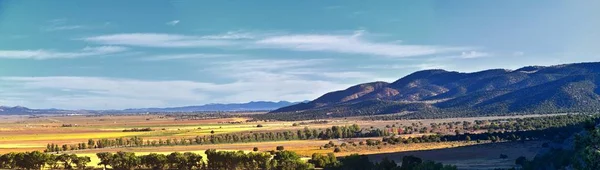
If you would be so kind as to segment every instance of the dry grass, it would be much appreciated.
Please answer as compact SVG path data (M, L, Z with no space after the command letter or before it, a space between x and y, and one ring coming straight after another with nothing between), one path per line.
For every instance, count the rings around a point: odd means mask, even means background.
M365 121L358 118L345 118L328 119L329 123L325 124L313 124L297 126L291 125L302 121L291 122L281 121L246 123L247 118L237 118L198 120L177 120L156 115L130 115L126 116L103 116L97 117L75 116L55 116L30 118L26 116L0 116L0 153L29 151L45 149L47 143L64 144L73 144L85 142L89 139L128 137L138 136L147 139L181 138L208 135L213 131L218 134L244 132L293 131L307 127L314 129L324 129L335 125L340 126L356 124L365 128L382 128L388 125L396 125L396 127L418 123L425 125L432 123L483 120L539 116L541 115L502 117L488 117L416 120L376 121ZM530 154L530 151L511 150L504 147L490 149L488 144L480 145L476 143L456 142L442 142L438 143L405 144L381 146L350 146L343 148L341 152L335 153L338 157L355 153L362 154L374 154L373 158L379 158L379 155L387 155L397 158L405 153L423 154L424 158L457 165L485 167L486 162L509 164L506 160L488 159L476 159L468 156L475 154L481 154L487 151L491 152L510 151L510 159L520 153ZM314 153L332 153L334 148L323 149L319 148L330 141L328 140L298 140L294 141L259 142L228 144L175 146L95 149L69 152L89 156L96 162L89 165L97 164L96 152L113 152L122 151L135 152L139 155L151 153L191 152L202 153L207 149L232 150L242 150L249 151L256 147L263 151L274 150L276 146L284 146L286 150L294 151L303 156L309 157ZM147 127L154 129L156 131L144 132L121 132L126 129ZM353 140L333 140L337 145ZM60 127L64 124L72 124L76 127ZM402 136L419 136L424 134L411 134ZM225 122L243 122L240 124L230 124ZM260 128L255 127L259 124L264 126ZM468 149L454 149L450 148L470 148ZM499 153L492 154L497 157Z

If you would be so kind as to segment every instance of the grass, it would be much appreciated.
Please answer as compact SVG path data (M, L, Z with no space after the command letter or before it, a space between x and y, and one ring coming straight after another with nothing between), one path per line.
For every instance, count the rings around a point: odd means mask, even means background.
M0 147L0 149L14 149L31 148L37 148L41 147L40 145L30 144L1 144Z
M43 140L53 140L78 139L82 141L79 142L86 142L81 139L85 139L86 140L92 138L112 138L132 136L140 136L145 134L149 132L95 132L91 133L63 133L29 134L4 136L0 137L0 141L13 141L17 142L20 141Z

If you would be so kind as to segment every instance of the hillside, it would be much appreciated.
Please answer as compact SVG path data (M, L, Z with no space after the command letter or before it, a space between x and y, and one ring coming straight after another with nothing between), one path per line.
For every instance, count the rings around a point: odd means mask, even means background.
M347 89L328 93L310 102L297 104L272 111L265 117L280 117L285 114L287 118L315 118L402 113L408 118L412 117L425 118L490 115L521 113L542 113L580 111L597 111L600 106L600 89L596 87L600 84L600 62L580 63L551 66L528 66L516 70L494 69L470 73L464 73L437 69L420 71L410 74L391 83L381 82L366 83L354 86Z

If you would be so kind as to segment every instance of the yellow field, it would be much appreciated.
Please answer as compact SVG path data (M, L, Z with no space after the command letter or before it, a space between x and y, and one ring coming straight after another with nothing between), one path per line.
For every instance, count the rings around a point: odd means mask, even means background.
M249 131L258 131L278 129L291 126L291 122L267 123L261 123L265 127L260 128L256 127L258 123L231 124L222 122L243 122L248 119L242 118L216 119L210 120L178 120L163 118L158 118L158 116L106 116L96 117L74 116L44 117L31 118L23 116L9 116L7 117L0 117L0 153L19 151L43 150L47 143L64 144L73 144L85 142L89 139L98 139L107 138L112 139L122 137L130 137L137 136L146 139L159 139L191 137L209 135L213 132L217 134L231 133ZM155 131L141 132L122 132L123 130L132 128L151 128ZM61 127L65 124L76 125L73 127Z
M174 138L178 139L199 136L210 135L212 130L215 134L246 132L282 131L287 130L293 131L307 127L314 129L321 129L333 126L340 126L356 124L364 128L380 128L392 125L399 126L417 123L426 125L435 122L454 122L460 119L413 120L381 121L365 121L357 118L339 119L328 119L329 123L323 124L312 124L297 126L292 126L293 122L274 121L270 122L246 122L247 118L231 118L200 120L179 120L158 115L131 115L127 116L99 116L95 117L77 116L34 117L20 116L0 116L0 153L44 150L47 143L61 144L75 144L85 142L89 139L115 138L136 136L152 140ZM115 152L119 151L134 152L138 155L145 155L151 153L157 153L168 154L172 152L192 152L204 155L204 151L208 149L228 150L235 151L239 150L250 151L256 146L262 151L274 150L276 146L284 146L286 150L294 151L303 156L309 157L314 153L333 153L333 148L323 149L319 148L330 141L328 140L296 140L292 141L260 142L227 144L175 146L106 148L66 152L91 157L93 162L88 165L96 166L99 160L94 154L100 152ZM392 145L375 147L363 146L350 146L342 148L341 152L335 153L338 157L355 153L364 154L375 154L425 150L451 148L478 144L471 142L442 142L440 143L424 143ZM133 128L152 128L154 131L142 132L121 132L124 130ZM487 119L499 119L508 117L484 117L482 118L466 118L461 120L469 121ZM338 145L344 142L363 140L367 139L349 139L345 140L331 140ZM413 134L408 136L419 136L424 134ZM73 125L73 127L62 127L65 125ZM264 127L256 127L259 123Z
M131 136L139 136L149 133L147 132L96 132L94 133L79 133L57 134L30 134L18 135L4 136L0 137L0 141L21 141L52 140L62 140L67 139L72 140L81 139L82 143L83 141L92 138L113 138Z
M276 146L283 145L286 150L294 151L295 152L307 159L314 153L320 153L322 154L333 153L333 148L324 149L320 149L321 146L329 142L329 140L295 140L293 141L267 142L260 142L233 144L205 145L174 146L152 147L126 148L109 148L69 152L82 156L88 156L93 160L88 166L96 166L99 161L95 154L99 152L115 152L119 151L134 152L138 155L146 155L152 153L156 153L168 155L173 152L191 152L199 154L206 160L205 150L210 149L216 149L224 151L235 151L242 150L249 153L253 147L258 147L262 151L274 150ZM474 142L467 143L465 142L443 142L439 143L421 143L393 145L382 146L378 147L374 146L359 146L342 148L342 152L334 153L337 156L344 156L357 153L360 154L374 154L389 153L411 151L451 148L463 146L476 145L478 144ZM339 144L345 141L334 141L334 143ZM357 140L366 140L364 139L354 139Z

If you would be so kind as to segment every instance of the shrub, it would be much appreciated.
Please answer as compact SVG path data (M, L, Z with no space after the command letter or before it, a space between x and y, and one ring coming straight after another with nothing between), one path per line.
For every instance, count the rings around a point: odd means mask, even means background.
M284 149L284 146L278 146L277 145L276 150L281 151L285 150Z

